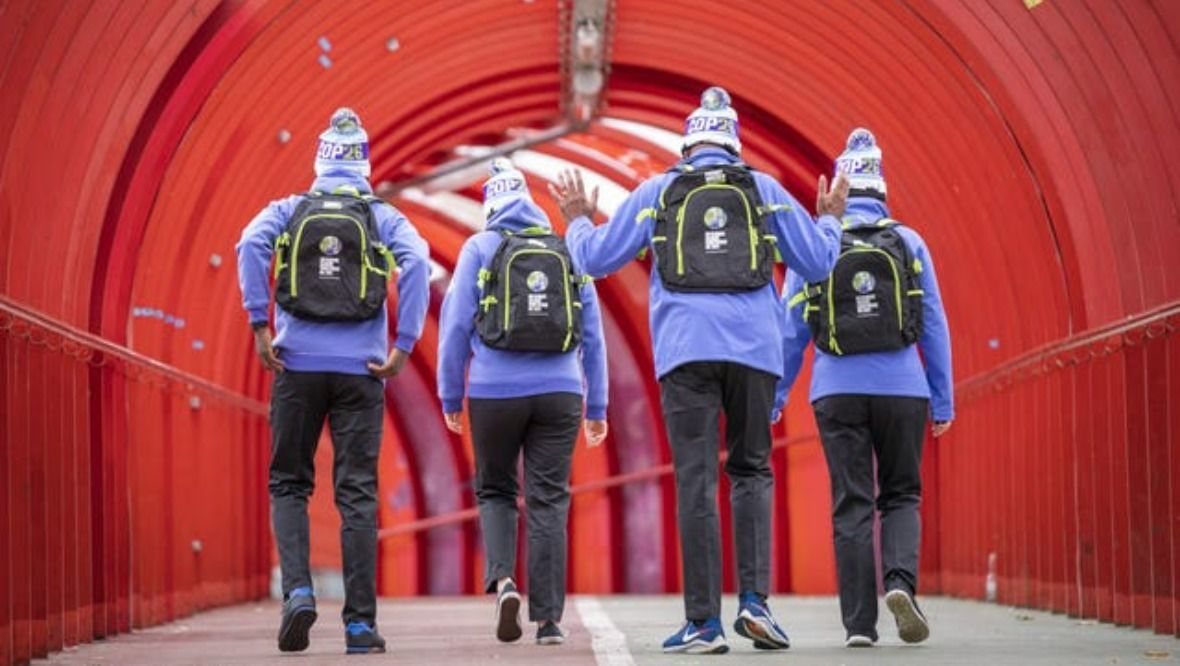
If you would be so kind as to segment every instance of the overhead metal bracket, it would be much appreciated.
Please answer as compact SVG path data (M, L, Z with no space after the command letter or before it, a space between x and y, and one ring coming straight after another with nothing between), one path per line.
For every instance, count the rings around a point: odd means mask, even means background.
M601 108L609 72L609 55L615 17L615 0L560 0L559 5L559 44L563 93L562 100L564 113L571 122L588 122Z

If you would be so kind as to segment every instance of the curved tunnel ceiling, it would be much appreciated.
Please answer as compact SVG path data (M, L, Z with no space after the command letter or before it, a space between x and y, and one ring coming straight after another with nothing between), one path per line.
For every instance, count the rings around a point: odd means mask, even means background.
M628 122L677 133L703 86L724 84L736 99L747 161L781 179L810 208L817 172L826 172L851 127L870 126L881 140L893 212L924 234L937 259L955 343L957 377L968 378L1036 346L1180 297L1180 168L1171 156L1180 154L1180 4L1168 0L962 3L939 0L741 3L724 9L704 0L617 0L611 35L605 117L584 131L531 149L542 158L569 161L628 190L675 158L658 139L628 131ZM375 182L406 180L454 157L456 147L492 144L562 122L558 24L566 3L528 0L409 3L200 0L190 3L9 2L0 7L4 97L0 112L3 171L0 177L0 293L236 389L261 396L264 378L251 357L233 271L233 246L245 222L269 199L309 187L316 138L334 107L347 104L358 110L372 139ZM648 369L645 265L636 263L602 284L614 343L625 346L616 377L644 377ZM442 274L451 267L470 226L461 210L408 194L396 200L428 239ZM432 405L436 304L406 389L416 404ZM659 429L655 404L614 401L632 411L631 422ZM530 181L538 203L556 213L544 192L544 169L532 169ZM659 432L632 435L653 444L644 464L660 462ZM460 507L456 497L424 498L418 488L418 506ZM411 452L414 428L396 428ZM454 194L474 200L479 191L469 184ZM464 481L463 465L456 463L453 481ZM643 395L624 382L621 395Z

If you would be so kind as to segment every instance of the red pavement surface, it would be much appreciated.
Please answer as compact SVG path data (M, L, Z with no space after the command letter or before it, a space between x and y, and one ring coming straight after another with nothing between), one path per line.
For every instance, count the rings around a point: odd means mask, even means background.
M319 602L320 617L311 633L311 645L306 652L285 654L277 652L275 637L280 613L277 601L231 607L203 613L181 621L90 644L52 655L48 663L144 665L171 664L285 664L289 666L374 661L437 666L478 664L519 664L582 665L595 663L588 632L582 626L573 603L568 603L564 625L571 629L567 643L562 647L538 646L532 640L535 625L527 624L525 638L514 644L498 644L492 632L493 607L490 597L487 604L473 604L471 597L382 600L378 610L378 625L390 645L390 655L371 657L345 657L339 601Z

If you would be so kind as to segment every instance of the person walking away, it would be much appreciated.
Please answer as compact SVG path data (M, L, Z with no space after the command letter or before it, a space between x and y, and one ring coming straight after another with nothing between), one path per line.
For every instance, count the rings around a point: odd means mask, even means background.
M771 614L767 602L770 585L772 475L770 418L776 379L782 371L782 315L772 276L777 253L806 278L817 281L828 274L837 256L846 185L841 179L828 190L825 176L820 176L820 217L818 223L775 179L742 163L737 114L725 89L714 87L703 92L700 105L686 120L681 160L666 173L643 182L602 226L591 224L598 192L588 197L580 173L564 173L552 193L570 224L566 239L576 263L596 278L611 274L648 248L654 255L649 297L656 373L674 467L684 583L685 624L662 644L665 652L722 653L729 649L721 622L721 541L717 504L720 417L725 413L728 474L736 545L739 607L734 629L761 649L786 649L790 640Z
M537 624L537 644L561 644L566 636L561 627L565 598L570 468L584 411L588 446L598 446L607 434L607 368L600 310L593 282L586 280L542 210L532 201L524 175L506 158L496 158L484 187L486 228L465 242L441 308L438 384L445 420L450 431L463 433L463 399L467 398L476 467L476 492L486 558L485 591L497 593L495 628L497 638L508 643L521 638L520 596L513 578L517 548L517 467L522 454L527 530L529 619Z
M357 114L345 107L334 112L327 130L320 135L312 191L273 201L248 223L237 246L240 287L260 362L274 374L270 408L272 443L269 480L274 535L279 555L284 599L278 641L280 651L302 651L309 646L308 632L317 617L309 565L309 532L307 501L314 488L314 455L326 417L333 445L335 503L340 513L345 599L343 614L347 653L385 652L385 642L376 629L377 469L383 422L384 380L399 374L422 331L428 304L428 248L410 222L392 206L371 195L368 139ZM385 284L397 273L397 337L390 353ZM274 258L276 336L272 339L267 316L271 293L267 270Z
M871 131L856 128L836 163L836 172L849 178L851 189L838 260L831 275L819 280L789 270L784 294L790 313L784 345L784 372L776 392L776 420L788 391L799 371L808 341L816 346L810 395L831 479L833 532L842 618L848 647L870 647L879 639L876 627L878 610L873 528L874 507L881 519L881 556L886 607L894 614L900 638L909 644L926 640L930 628L916 601L920 539L921 457L928 412L932 413L934 437L945 435L954 417L950 338L932 257L918 232L889 217L881 151Z

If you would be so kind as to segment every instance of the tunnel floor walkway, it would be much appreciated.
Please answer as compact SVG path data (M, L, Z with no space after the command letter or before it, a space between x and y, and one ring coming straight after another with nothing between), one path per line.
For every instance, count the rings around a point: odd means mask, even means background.
M932 638L920 646L906 646L897 639L890 618L882 605L881 644L870 650L843 649L835 597L778 597L771 604L792 637L793 646L780 662L794 666L842 664L1019 664L1024 665L1177 663L1180 659L1180 642L1170 637L1034 611L944 598L926 598L923 606L932 622ZM390 653L363 659L435 666L478 664L545 664L549 666L653 664L670 665L714 663L717 657L662 655L659 644L675 627L681 609L679 597L669 596L570 597L564 624L571 634L565 646L543 647L531 643L531 625L526 628L525 640L511 645L498 644L491 633L492 609L490 599L466 598L383 599L379 612L379 624L390 645ZM274 602L242 605L203 613L180 621L53 654L50 664L336 664L344 657L342 632L338 621L339 601L320 601L320 622L313 628L311 648L302 654L278 654L274 642L279 606ZM770 656L730 632L731 652L717 664L767 663ZM724 613L729 618L737 604L731 596L725 600Z

